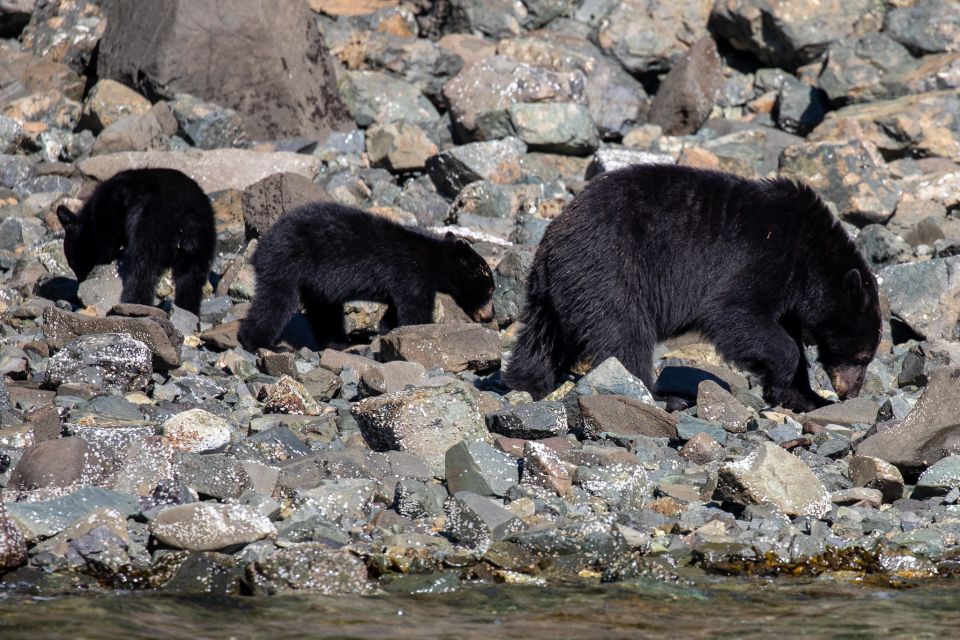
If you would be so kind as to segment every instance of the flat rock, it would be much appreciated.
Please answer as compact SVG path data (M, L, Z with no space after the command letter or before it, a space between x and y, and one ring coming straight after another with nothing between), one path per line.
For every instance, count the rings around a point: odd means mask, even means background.
M245 506L234 504L230 505L207 502L196 502L162 509L149 523L150 534L163 544L171 547L193 551L209 551L240 544L246 544L277 534L274 525L264 516Z
M243 190L255 183L276 173L295 173L312 180L318 174L321 163L319 159L308 155L285 152L260 152L242 149L217 149L213 150L155 151L112 153L93 157L80 161L77 166L84 175L103 182L123 170L143 168L167 168L179 170L197 182L206 193L230 189Z
M450 493L455 494L460 491L468 491L484 496L505 496L509 488L519 483L519 472L516 460L488 443L480 441L462 441L449 449L445 455L445 475Z
M166 420L161 427L164 441L175 449L193 453L199 453L219 449L230 443L232 432L227 421L202 409L195 408L177 414Z
M89 384L95 388L108 387L125 392L135 388L143 388L147 382L147 377L153 372L151 349L143 342L123 333L98 333L80 336L69 343L51 357L48 363L45 379L46 384L52 387L58 387L63 384Z
M256 595L270 595L301 592L314 593L322 595L360 595L372 592L372 586L368 581L366 564L359 558L346 550L335 550L322 543L308 542L280 550L250 564L246 570L247 581Z
M137 501L134 496L98 487L85 486L65 496L43 501L6 503L7 513L17 524L29 542L50 537L60 532L82 516L95 509L102 507L110 508L119 511L128 517L139 512Z
M470 369L484 371L499 365L501 348L499 336L496 331L483 325L471 324L444 324L410 325L396 328L380 339L381 356L385 361L396 360L405 360L417 363L428 369L440 367L445 371L455 373Z
M523 529L522 521L491 499L468 491L462 491L455 494L445 502L444 511L446 516L445 529L450 537L464 545L471 547L485 549L493 542L504 538Z
M822 407L804 414L804 422L810 421L821 425L834 424L844 426L849 426L855 424L863 424L872 425L877 419L877 414L882 402L864 396L849 399Z
M677 419L672 415L651 404L644 403L632 397L613 394L605 395L587 395L577 398L583 422L584 433L587 437L599 438L601 433L608 432L626 435L639 435L677 439Z
M493 413L487 414L485 418L487 426L490 432L500 434L511 438L534 439L549 438L566 434L568 427L566 410L562 402L554 401L540 401L507 408Z
M78 337L93 334L109 334L114 333L125 334L145 344L151 351L153 357L152 368L158 370L166 370L176 368L182 363L180 351L183 341L183 337L166 318L129 318L116 316L99 318L69 312L50 306L43 312L43 332L51 349L55 351L63 348Z
M832 505L829 494L822 483L802 461L774 443L762 443L756 451L737 461L722 465L714 498L742 505L757 504L772 504L789 516L808 515L821 517L830 511Z
M365 399L351 407L351 413L358 422L362 436L369 446L376 451L405 451L422 457L436 476L442 476L445 468L445 454L450 447L465 439L489 441L489 436L474 392L461 383L452 383L441 387L427 387Z

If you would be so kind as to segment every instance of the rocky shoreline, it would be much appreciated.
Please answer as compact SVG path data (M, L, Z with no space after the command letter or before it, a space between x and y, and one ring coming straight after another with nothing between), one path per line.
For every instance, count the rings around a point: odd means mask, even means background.
M260 13L256 2L174 1L161 39L148 39L158 21L111 2L21 0L1 4L0 87L0 589L48 594L100 588L219 594L444 592L468 581L539 585L571 580L695 580L706 575L816 575L837 570L879 575L894 584L956 573L960 533L960 265L960 7L950 0L798 2L787 12L760 1L388 0L286 2ZM691 399L692 408L671 414L615 359L578 372L542 402L498 382L515 339L526 271L543 230L593 175L634 162L670 162L760 177L778 174L810 182L845 223L877 273L883 296L885 335L859 397L803 415L764 405L754 377L730 367L694 335L672 340L656 352L659 392ZM360 207L408 225L455 230L489 261L497 281L495 325L475 325L444 295L437 300L433 324L403 327L378 337L381 304L348 303L344 318L355 345L341 352L316 346L302 316L286 327L283 351L245 352L235 338L255 287L249 260L259 235L281 215L303 202L328 199ZM217 217L217 256L199 317L171 306L169 276L158 287L159 308L120 304L118 266L99 267L79 286L65 262L56 204L77 205L95 183L125 168L174 167L193 177L210 197ZM812 348L811 380L835 399ZM216 60L200 54L215 42Z

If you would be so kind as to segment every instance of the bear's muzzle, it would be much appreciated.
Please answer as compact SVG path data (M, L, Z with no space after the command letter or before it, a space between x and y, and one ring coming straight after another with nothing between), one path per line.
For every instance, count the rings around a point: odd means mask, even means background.
M841 400L857 397L863 382L867 367L864 365L853 365L851 366L839 366L830 368L828 372L831 382L838 396Z

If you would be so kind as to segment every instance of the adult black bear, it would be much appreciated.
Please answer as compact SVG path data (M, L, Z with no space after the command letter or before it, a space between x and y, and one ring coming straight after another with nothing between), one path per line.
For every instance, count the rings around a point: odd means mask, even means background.
M83 281L96 264L106 264L118 259L122 262L123 285L121 302L153 305L155 289L163 269L172 268L174 277L175 304L198 315L204 286L214 254L216 238L213 211L208 199L197 183L179 171L168 169L138 169L120 172L98 186L76 215L63 205L57 207L57 216L65 231L64 251L69 265L79 280Z
M332 203L316 203L303 206L279 219L261 239L252 259L256 275L256 294L248 314L241 324L239 340L248 351L273 344L292 314L303 304L316 340L322 344L341 344L347 341L343 321L343 303L349 300L364 300L388 303L389 307L385 324L389 326L430 323L436 292L448 293L476 322L492 321L494 282L490 268L468 243L448 233L443 237L406 227L355 208Z
M723 173L670 165L641 165L598 175L547 228L529 275L522 328L504 379L508 385L540 397L553 389L564 371L581 358L597 363L613 355L650 387L652 379L652 352L656 341L694 329L714 343L722 357L763 377L765 398L769 403L804 412L828 403L811 390L802 340L804 330L817 342L820 358L841 398L856 395L880 341L881 327L877 284L865 261L841 226L810 187L783 179L752 181Z

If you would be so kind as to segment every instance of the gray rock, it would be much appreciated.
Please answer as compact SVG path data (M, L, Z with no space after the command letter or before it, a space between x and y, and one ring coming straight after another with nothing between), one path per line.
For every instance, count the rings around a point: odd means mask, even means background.
M436 324L403 326L392 330L380 339L381 357L384 361L405 360L417 363L428 369L439 367L445 371L455 373L469 369L483 371L489 370L499 365L501 348L498 332L483 325L471 324Z
M796 145L785 149L780 159L780 174L785 177L802 180L819 192L824 198L836 204L840 217L852 222L884 222L890 218L900 199L901 193L899 186L892 180L886 165L875 146L855 139L848 142L817 142Z
M38 221L15 217L4 219L0 224L0 249L10 250L11 251L19 247L29 246L34 244L42 238L43 230Z
M960 488L960 455L949 455L936 462L924 471L918 479L911 497L915 499L921 499L932 496L944 495L953 489Z
M195 146L202 149L212 149L230 147L240 147L246 145L247 137L243 122L237 111L212 102L208 102L187 93L177 93L168 104L178 123L180 132Z
M23 48L38 56L50 58L68 65L81 74L86 70L105 28L103 11L97 4L73 2L59 2L55 3L37 3L30 20L21 35Z
M919 0L907 6L901 6L890 11L885 15L884 30L894 39L918 54L934 53L960 50L960 10L955 3L948 0Z
M698 434L705 433L718 442L722 444L726 442L727 438L727 432L720 423L713 421L699 419L685 414L681 414L676 426L677 430L678 438L683 441L687 441L697 436Z
M98 387L114 388L124 392L145 386L149 375L152 371L150 349L142 342L126 334L108 333L86 335L76 338L49 359L45 382L54 387L67 383L86 383Z
M752 412L735 398L731 393L712 380L705 380L698 385L696 406L697 410L697 417L705 420L719 422L726 431L733 433L741 433L747 430L747 423L753 416Z
M601 48L607 53L613 56L630 72L636 74L666 70L687 50L688 44L705 35L711 4L710 0L688 0L672 3L653 3L642 0L627 0L613 4L613 8L600 23L597 37Z
M68 437L39 442L26 448L12 472L7 487L14 490L31 490L52 487L69 487L84 483L91 483L97 480L94 467L89 459L91 452L84 438Z
M312 179L317 175L321 163L319 159L308 155L285 152L263 152L241 149L216 149L210 150L126 152L102 155L81 160L77 165L83 174L103 182L122 170L142 168L167 168L179 170L195 180L206 193L230 189L242 190L250 185L276 173L296 173Z
M79 284L78 296L85 306L95 308L99 316L105 316L112 307L120 303L123 285L118 273L117 265L112 264L96 265L85 280Z
M60 532L82 516L99 507L114 509L128 516L138 513L139 509L136 500L133 496L97 487L85 486L75 492L61 497L43 501L29 502L6 503L6 509L10 518L15 521L29 542L50 537Z
M626 435L642 435L650 437L677 439L677 418L653 405L645 403L629 396L610 394L601 395L582 395L577 399L583 422L584 435L591 438L600 438L604 432Z
M612 147L607 147L596 152L592 158L586 172L586 178L590 179L602 173L637 164L675 164L676 159L669 155L631 149Z
M641 508L643 503L651 494L652 486L643 467L638 464L616 464L597 468L582 466L577 468L573 482L592 495L599 497L614 509L627 511Z
M347 478L343 479L322 480L317 487L301 491L299 495L307 500L310 507L316 508L321 516L336 521L344 517L357 518L363 518L369 506L373 501L377 486L374 480L359 478Z
M651 104L649 118L650 123L660 126L666 135L682 135L696 132L707 119L720 92L723 83L722 64L713 38L703 37L692 44L688 52L674 64L662 82Z
M519 139L511 137L506 139L465 144L440 153L427 161L427 170L438 191L454 198L467 184L480 180L487 180L499 184L511 184L519 181L522 175L521 161L527 150L526 145Z
M634 376L614 357L609 357L592 369L577 382L574 392L579 396L599 394L613 394L631 397L643 403L650 404L654 402L652 395L643 382Z
M519 472L516 460L486 443L479 441L462 441L449 449L445 455L445 473L448 489L452 495L464 490L483 496L505 496L510 487L519 484Z
M246 571L247 581L255 595L270 595L299 592L316 593L322 595L362 595L372 591L372 585L368 582L366 564L348 551L332 549L325 544L309 542L278 551L247 566Z
M782 84L778 93L775 110L778 126L786 132L801 136L805 135L822 121L827 110L827 105L823 92L789 76Z
M680 450L680 456L698 465L704 465L722 458L725 450L708 432L700 432L689 439Z
M957 293L960 288L960 257L950 257L887 267L877 275L880 288L889 300L891 315L905 323L911 330L928 339L944 338L955 341L958 337L958 318L960 311Z
M107 26L99 47L98 70L100 78L111 78L136 89L144 95L169 98L178 93L188 93L241 112L247 132L257 139L273 139L288 136L317 136L348 123L348 116L334 89L334 77L326 47L306 4L296 3L278 5L256 1L239 4L218 0L184 1L168 0L145 5L118 3L106 9ZM276 166L271 173L284 170Z
M500 38L515 35L521 32L521 23L526 17L527 13L523 5L509 0L450 0L450 6L451 18L453 30L459 32L478 32L494 38Z
M463 491L455 494L445 502L444 509L446 517L446 533L454 540L466 546L486 550L490 544L522 530L523 524L518 518L491 499L468 491Z
M358 423L364 439L374 451L405 451L419 456L425 460L435 475L443 476L445 451L461 440L489 440L489 435L484 424L478 403L472 391L459 382L439 387L417 389L365 399L351 407L351 413Z
M419 125L432 126L441 118L431 102L415 87L381 72L367 71L347 71L341 77L338 83L338 90L350 114L359 126L367 127L375 123L383 124L391 122L405 121Z
M395 489L394 507L400 515L410 518L436 517L443 513L443 504L448 492L441 485L433 484L407 478L402 478L398 482Z
M332 200L330 195L306 176L292 172L284 172L270 175L248 186L243 192L242 201L243 220L247 228L257 236L262 235L283 215L302 205L315 202Z
M901 237L896 235L885 226L877 224L870 224L861 229L854 242L876 272L884 267L908 261L912 255L912 247Z
M776 444L762 443L754 452L735 462L725 464L720 469L715 498L743 505L771 503L789 516L808 515L822 517L831 510L830 496L822 483L813 473L808 466Z
M187 453L180 455L176 461L174 470L175 476L187 486L202 496L207 496L219 499L238 498L253 487L241 463L234 457L224 454L208 454L204 455Z
M851 37L832 43L827 51L826 61L816 83L825 92L829 100L835 104L870 102L874 100L892 97L887 86L890 77L904 72L913 66L913 58L907 50L885 33L869 33L860 37Z
M825 406L804 414L804 421L809 421L823 425L832 424L844 426L849 426L855 424L873 424L876 420L881 401L864 396L860 396Z
M488 429L492 432L513 438L532 439L540 439L564 435L568 430L566 411L563 403L555 401L540 401L508 408L486 415L486 422Z
M151 495L160 483L174 476L173 466L174 448L157 436L148 436L131 441L121 453L121 460L115 473L110 480L109 489L142 497Z
M816 60L830 43L853 34L856 24L874 7L869 0L829 0L825 1L807 0L790 3L773 3L766 0L747 0L743 2L719 2L714 5L710 19L711 29L718 35L726 39L736 48L754 53L763 62L772 66L791 68Z
M927 386L914 408L902 422L868 437L861 441L856 450L857 455L879 458L895 465L902 470L921 471L946 456L960 453L960 425L957 420L960 410L960 369L951 367L935 370L932 374Z
M152 111L142 115L136 114L125 116L114 122L104 129L97 137L92 150L92 155L98 155L130 151L163 151L169 149L168 133L164 129L156 114Z
M0 502L0 573L5 573L27 563L28 559L28 553L27 542L17 525L7 513L4 505Z
M598 133L588 108L582 105L573 103L518 103L510 106L508 112L513 131L531 150L573 155L585 155L593 152L599 145Z
M149 528L151 535L163 544L171 547L193 551L210 551L240 544L247 544L276 534L276 529L269 519L242 505L231 505L208 502L198 502L164 508L150 521Z
M28 143L29 139L20 122L6 116L0 115L0 153L5 154L13 154L23 149Z
M849 476L855 486L872 488L881 491L883 503L891 503L903 497L904 491L904 480L900 472L896 467L881 459L862 455L854 455L848 462Z

